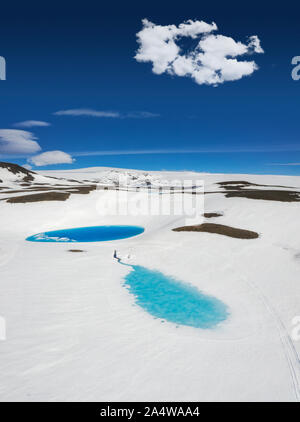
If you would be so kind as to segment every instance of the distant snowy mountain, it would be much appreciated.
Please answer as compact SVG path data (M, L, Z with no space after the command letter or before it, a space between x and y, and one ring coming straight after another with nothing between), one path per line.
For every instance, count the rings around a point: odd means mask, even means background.
M116 170L107 170L102 173L97 181L99 184L108 185L113 185L123 187L158 187L163 186L163 182L161 178L162 177L154 176L146 172L142 172L122 170Z
M70 174L62 172L62 177L58 177L50 175L45 175L32 171L13 163L0 162L0 187L14 188L17 187L26 187L45 184L45 185L56 186L62 185L67 186L77 184L96 184L100 186L125 187L159 187L169 184L165 181L162 181L161 177L152 175L148 172L111 169L104 169L96 174L87 174L82 178L78 179L78 177L70 178Z
M250 199L285 202L300 202L299 178L282 176L267 176L261 177L253 175L218 175L188 172L157 172L99 167L93 168L36 172L12 163L0 162L0 200L5 200L9 202L31 202L53 200L65 201L73 194L86 194L98 189L136 190L138 188L145 189L149 188L156 189L172 189L182 191L182 187L193 188L194 192L201 194L204 185L206 193L222 193L226 198L235 197L241 197ZM264 183L257 182L262 179Z
M46 176L27 169L16 164L4 162L0 162L0 200L5 200L9 202L33 202L49 200L67 200L72 193L80 193L84 194L96 189L96 185L91 183L86 183L76 180L68 179L52 176Z
M14 182L25 182L25 183L33 181L35 176L35 173L20 166L16 164L4 162L0 162L0 183L3 183L7 181Z
M52 185L57 183L57 178L50 176L44 176L13 163L0 162L0 185L1 189L6 188L14 188L18 186L21 187L27 187L36 184L48 184Z
M150 187L157 188L165 186L170 186L168 182L162 180L160 176L151 174L147 172L104 168L98 172L76 173L65 171L56 173L48 172L44 175L39 172L32 171L13 163L0 162L0 200L5 200L11 203L36 202L54 200L64 201L69 198L71 194L87 194L94 190L107 188L114 189L118 189L145 188Z

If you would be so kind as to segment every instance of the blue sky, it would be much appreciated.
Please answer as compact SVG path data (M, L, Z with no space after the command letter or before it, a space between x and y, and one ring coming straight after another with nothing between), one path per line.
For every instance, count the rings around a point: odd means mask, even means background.
M0 82L0 140L12 134L1 130L26 131L40 147L39 151L27 153L2 149L0 144L0 159L24 164L31 156L58 150L71 155L76 160L69 164L33 165L33 169L77 168L91 166L109 166L156 170L164 169L177 170L185 169L216 172L287 174L300 175L300 165L284 165L300 163L299 120L300 82L291 78L291 58L300 54L300 8L295 1L286 1L282 6L253 1L248 7L237 1L216 1L209 5L205 2L187 1L181 3L170 1L153 1L147 5L131 1L106 4L88 0L82 4L74 4L64 1L40 4L29 1L16 7L7 3L1 6L0 25L0 56L5 57L7 65L7 79ZM134 57L138 48L136 34L141 30L143 17L158 25L178 25L187 20L216 22L219 30L215 32L246 44L248 36L257 35L265 54L238 56L238 60L254 61L260 69L235 81L226 81L216 86L196 83L191 77L153 73L151 62L139 63ZM54 115L56 111L85 109L111 113L114 117L78 115ZM49 122L50 126L15 126L16 122L33 121ZM185 38L178 42L183 49L194 47L196 40Z

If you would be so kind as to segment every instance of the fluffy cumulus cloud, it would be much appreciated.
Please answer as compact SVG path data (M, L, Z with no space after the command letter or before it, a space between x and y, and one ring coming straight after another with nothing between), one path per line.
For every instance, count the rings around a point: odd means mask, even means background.
M28 163L37 166L44 166L56 164L71 164L75 161L74 160L69 154L59 150L56 150L52 151L48 151L32 157L28 159Z
M27 128L34 127L45 127L50 126L50 123L44 121L32 120L28 120L20 122L14 124L15 127L23 127Z
M259 38L255 35L249 37L246 44L235 40L228 36L211 34L218 29L215 23L208 24L202 21L194 21L190 20L183 23L178 26L174 25L168 25L164 26L155 24L144 18L142 30L137 33L137 39L140 46L134 58L139 62L152 62L152 71L156 74L167 73L171 75L190 77L198 84L204 84L216 86L227 81L233 81L252 74L258 68L255 62L250 60L237 60L238 56L250 55L256 53L263 53ZM183 52L177 42L183 37L189 37L197 42L196 46L192 51Z
M42 149L36 140L37 139L31 132L23 130L11 129L0 129L0 153L9 154L33 154L38 152Z

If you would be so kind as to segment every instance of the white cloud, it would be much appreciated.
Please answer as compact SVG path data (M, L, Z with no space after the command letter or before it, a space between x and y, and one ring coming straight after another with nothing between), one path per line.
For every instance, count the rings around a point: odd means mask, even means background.
M248 45L249 48L253 48L253 51L256 53L264 53L264 51L262 47L261 46L260 41L258 37L259 36L254 35L249 37L249 41L250 41Z
M296 163L298 162L294 163L272 163L268 165L281 166L300 166L300 163Z
M37 152L42 149L36 141L38 138L33 135L33 133L27 131L14 129L0 129L0 152L6 154L32 154Z
M77 151L72 153L72 156L76 157L85 156L103 156L126 155L169 154L209 154L213 153L217 154L230 153L249 153L276 152L299 151L300 149L299 145L265 145L242 147L233 147L223 146L209 147L191 148L187 146L179 149L165 148L164 147L155 149L117 150L111 150ZM272 163L268 165L300 165L300 163L292 163L284 164Z
M86 108L81 108L79 109L75 109L63 110L52 113L55 115L62 116L85 116L96 117L103 118L101 117L116 118L146 118L157 117L160 115L158 114L145 111L136 111L124 113L117 111L102 111Z
M75 116L83 116L102 117L109 117L116 118L120 117L120 113L118 112L104 111L99 111L91 109L85 108L82 108L78 109L71 109L58 111L52 114L62 116L60 115Z
M138 111L134 112L134 111L132 112L125 113L120 117L127 118L147 118L145 119L150 118L158 117L160 116L159 114L145 111Z
M143 20L143 29L137 33L139 48L134 58L139 62L152 62L152 71L156 74L167 73L171 75L191 77L198 84L218 85L226 81L231 81L240 79L253 73L258 67L254 61L240 61L235 58L242 55L257 53L263 53L259 38L255 35L250 37L247 44L236 42L233 38L221 35L214 35L210 32L217 31L216 23L208 24L202 21L194 21L190 20L179 25L178 27L174 25L169 25L163 26L154 24L146 19ZM176 42L182 37L190 37L194 39L200 38L199 42L194 50L184 53Z
M75 160L69 154L62 151L56 150L54 151L48 151L32 157L28 160L29 163L34 165L37 166L45 166L53 164L72 164Z
M50 126L50 123L43 121L32 120L29 120L20 122L14 124L15 127L23 127L27 128L32 127L45 127Z

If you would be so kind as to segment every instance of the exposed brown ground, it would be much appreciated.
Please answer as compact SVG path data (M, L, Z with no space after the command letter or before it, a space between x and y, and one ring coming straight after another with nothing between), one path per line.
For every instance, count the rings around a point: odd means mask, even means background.
M226 189L235 188L242 188L251 186L266 187L288 188L294 188L289 186L276 185L272 185L258 184L250 182L244 181L225 181L223 182L217 182L217 184L218 184ZM234 186L236 185L241 185L240 187Z
M91 192L92 191L97 189L97 187L96 185L93 185L89 186L85 186L71 187L67 189L68 192L76 194L87 194Z
M76 249L69 249L68 252L78 253L79 252L86 252L84 250Z
M300 192L291 191L271 190L241 190L237 191L227 191L224 196L228 198L237 197L242 197L250 199L265 200L275 201L288 202L300 202Z
M213 218L222 216L224 214L219 213L215 213L211 212L213 213L205 213L202 215L206 218Z
M97 186L95 185L73 186L60 185L46 186L41 186L43 187L33 185L25 189L11 189L1 193L15 193L24 192L24 193L32 191L37 191L41 192L46 191L63 191L75 193L80 193L84 194L88 193L93 190L96 190Z
M300 202L300 191L293 190L269 189L259 189L254 187L273 188L282 188L295 189L295 188L286 186L274 185L267 185L252 183L245 181L236 180L238 181L231 181L217 182L216 184L225 189L221 191L215 191L205 192L205 194L213 194L220 193L225 194L225 198L241 197L250 199L263 200L273 201L288 202Z
M8 203L25 203L32 202L51 201L64 201L69 198L70 194L71 193L65 192L44 192L42 193L33 194L8 198L6 198Z
M96 190L97 186L95 185L83 185L85 186L63 187L37 187L33 186L29 188L21 190L9 190L0 192L6 194L11 194L32 192L39 191L37 193L15 197L8 197L0 199L2 201L6 201L10 203L23 203L28 202L49 201L58 200L63 201L69 198L70 194L89 194L91 191Z
M241 229L235 228L228 226L219 224L207 223L200 224L202 225L185 226L173 229L173 231L179 232L183 231L196 232L204 232L218 234L240 239L254 239L259 237L258 233L252 231Z
M252 185L252 183L245 181L225 181L221 182L217 182L216 184L218 184L222 186L237 184L244 185Z
M265 185L252 183L245 181L231 181L217 182L216 184L223 188L223 190L213 191L204 192L205 195L212 194L224 194L226 198L238 197L242 197L250 199L263 200L273 201L288 202L300 202L300 191L293 190L267 189L254 188L257 187L282 188L297 189L292 187L275 185ZM201 195L203 194L195 191L189 192L183 191L179 193L187 193L195 195Z

